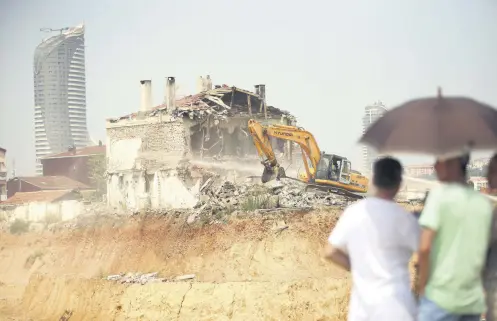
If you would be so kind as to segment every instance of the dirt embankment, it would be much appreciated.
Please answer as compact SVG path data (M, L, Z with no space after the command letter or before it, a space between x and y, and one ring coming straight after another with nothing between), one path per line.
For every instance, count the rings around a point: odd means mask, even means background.
M40 234L27 234L20 236L0 235L0 320L58 320L65 310L72 311L71 320L345 320L349 284L346 274L321 259L321 250L339 212L332 209L326 212L240 219L235 219L227 224L192 226L184 225L184 219L160 218L135 219L119 224L101 224L77 230ZM195 280L139 284L122 284L101 279L105 276L123 272L159 272L159 276L169 278L187 274L196 274Z

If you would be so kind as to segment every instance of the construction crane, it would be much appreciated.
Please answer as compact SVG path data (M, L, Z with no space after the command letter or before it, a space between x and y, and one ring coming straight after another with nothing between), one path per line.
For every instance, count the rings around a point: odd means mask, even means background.
M46 28L40 28L40 31L43 32L54 32L59 31L61 35L64 32L62 31L66 31L70 29L69 27L65 27L63 28L58 29Z

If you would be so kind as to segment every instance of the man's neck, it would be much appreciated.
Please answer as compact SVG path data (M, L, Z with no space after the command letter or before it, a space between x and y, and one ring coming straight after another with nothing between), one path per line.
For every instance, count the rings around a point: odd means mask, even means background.
M377 198L379 198L388 201L393 201L394 197L390 192L382 191L383 190L379 190L373 195Z
M450 178L440 182L443 182L441 183L454 184L461 184L466 185L466 181L465 177L460 177L456 178Z

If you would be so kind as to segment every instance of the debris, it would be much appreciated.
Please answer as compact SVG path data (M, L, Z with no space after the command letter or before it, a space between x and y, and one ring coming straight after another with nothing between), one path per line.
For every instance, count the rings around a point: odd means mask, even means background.
M59 321L68 321L71 317L73 315L73 311L71 310L65 310L61 317L60 316Z
M123 273L114 275L110 275L105 278L105 280L118 282L122 284L139 284L144 285L148 283L161 282L170 282L188 280L195 278L195 274L189 274L175 277L171 279L163 278L158 278L158 272L151 273Z
M290 227L283 221L279 221L275 223L273 227L273 231L277 234L281 233L284 230L288 229Z
M175 280L178 281L193 279L195 278L195 274L187 274L189 275L184 275L176 277Z
M190 215L189 215L187 219L187 223L190 224L192 224L198 217L199 216L195 213L194 213Z
M340 205L344 206L348 204L348 200L346 197L321 191L307 191L307 184L292 179L284 178L278 181L271 181L264 184L258 184L248 183L236 184L230 181L224 180L219 176L209 178L200 189L199 201L195 208L198 210L188 218L188 223L192 223L199 214L214 214L218 212L233 212L236 210L267 212L277 209L286 208L301 208L306 209L316 207L325 206Z
M157 278L158 272L154 272L152 273L144 273L146 274L138 273L129 273L125 274L123 273L116 275L111 275L106 278L106 280L119 282L123 284L128 283L132 283L139 284L143 285L149 282L162 282L166 279L162 278Z

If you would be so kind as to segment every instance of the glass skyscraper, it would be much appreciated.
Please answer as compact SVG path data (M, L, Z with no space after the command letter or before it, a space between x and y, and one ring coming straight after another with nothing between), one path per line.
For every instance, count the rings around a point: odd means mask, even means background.
M377 102L373 104L366 106L365 109L362 123L363 133L378 119L382 117L387 110L382 102ZM375 150L367 146L362 146L362 171L365 173L372 173L372 166L374 162L379 156Z
M83 24L75 27L62 29L59 34L44 40L35 50L34 59L35 141L35 146L37 162L36 168L37 174L42 174L42 166L39 158L47 155L66 151L71 147L79 148L91 145L87 129L86 108L85 50L84 33L85 29Z

